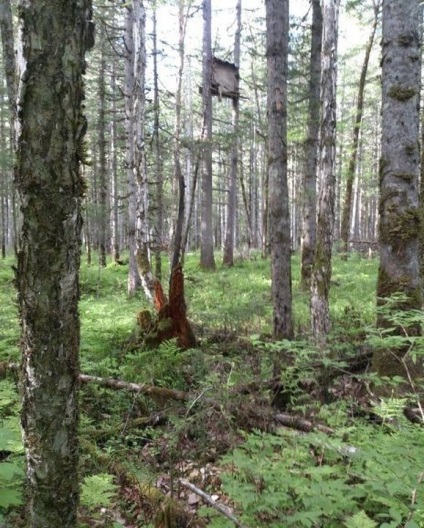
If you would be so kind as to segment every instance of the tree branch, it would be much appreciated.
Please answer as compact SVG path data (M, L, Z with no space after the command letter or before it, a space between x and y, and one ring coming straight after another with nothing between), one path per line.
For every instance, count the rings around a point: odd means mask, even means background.
M247 528L230 512L228 507L217 502L208 494L191 483L187 479L180 478L179 482L182 486L187 488L202 498L206 502L215 509L233 522L237 527L242 528Z

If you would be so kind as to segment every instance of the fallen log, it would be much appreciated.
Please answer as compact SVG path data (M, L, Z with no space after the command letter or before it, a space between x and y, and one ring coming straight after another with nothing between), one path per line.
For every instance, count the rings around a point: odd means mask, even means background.
M301 417L291 415L287 413L276 413L275 418L276 422L284 426L294 428L303 432L311 432L315 430L328 434L334 433L334 430L324 425L320 424L314 424L310 421Z
M147 384L140 384L121 380L113 378L105 378L83 374L79 374L79 379L81 383L94 383L112 389L119 390L123 389L134 393L148 395L163 402L171 399L184 402L189 400L189 395L185 392L174 389L170 389Z
M151 396L154 399L161 402L165 402L169 400L174 400L186 402L191 398L188 393L174 389L165 388L143 383L144 384L140 384L112 378L105 378L79 373L79 381L82 383L92 383L112 389L117 390L126 390L130 392ZM18 371L20 367L18 363L0 362L0 376L4 375L8 372L14 372Z

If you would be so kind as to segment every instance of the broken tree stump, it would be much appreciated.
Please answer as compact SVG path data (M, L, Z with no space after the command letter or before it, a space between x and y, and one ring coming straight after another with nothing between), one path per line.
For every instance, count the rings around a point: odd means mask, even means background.
M162 342L176 338L179 347L183 349L195 348L196 344L195 336L186 314L186 306L184 294L184 277L182 267L179 263L172 271L171 274L169 292L169 300L166 299L161 283L156 279L154 283L154 305L157 312L156 319L152 321L151 327L144 337L144 343L147 347L152 348L159 346Z

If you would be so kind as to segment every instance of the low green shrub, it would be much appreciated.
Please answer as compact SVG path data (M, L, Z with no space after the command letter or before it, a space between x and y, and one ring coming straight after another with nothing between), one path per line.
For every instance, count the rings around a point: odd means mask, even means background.
M287 526L311 528L368 527L378 526L382 528L418 528L424 526L424 495L423 472L424 447L421 428L404 421L401 428L377 427L363 423L352 429L348 442L337 434L333 438L318 432L304 435L288 430L281 430L276 434L258 432L247 436L245 443L223 459L222 463L225 469L222 479L224 491L234 503L237 515L246 526L279 528ZM208 508L203 508L203 514L211 518L211 527L220 528L232 525L224 519L217 516Z

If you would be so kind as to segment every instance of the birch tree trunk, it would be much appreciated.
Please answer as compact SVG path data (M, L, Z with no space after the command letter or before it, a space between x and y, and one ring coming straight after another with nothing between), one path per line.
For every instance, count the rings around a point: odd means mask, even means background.
M375 34L378 22L378 17L381 5L381 0L374 6L374 20L370 36L365 51L364 61L362 65L358 89L356 112L352 136L352 148L349 161L346 182L345 198L343 207L341 227L341 242L342 240L341 250L343 253L342 258L347 260L347 255L349 251L349 238L352 214L353 196L353 186L355 177L357 162L359 141L359 137L362 121L364 101L364 94L369 61L374 41Z
M331 261L334 220L334 210L336 175L336 85L337 75L336 68L338 15L340 0L322 0L323 26L321 84L321 125L319 159L319 187L316 249L311 279L311 321L313 335L321 339L325 338L330 329L329 295L331 274Z
M382 328L394 325L388 318L393 310L421 310L422 290L420 275L419 240L420 220L418 193L418 179L420 162L419 143L419 108L421 81L420 38L420 6L418 0L383 0L382 74L382 148L380 166L380 198L379 202L380 222L379 236L380 248L380 262L377 284L377 302L380 307L386 306L391 296L401 292L406 298L389 306L389 312L379 313L378 324ZM411 376L422 375L422 359L414 363L404 349L394 350L380 349L374 353L373 365L378 374L388 376L399 375L406 376L405 361ZM419 325L396 329L396 333L414 335L420 334Z
M146 162L145 157L145 140L144 136L145 130L145 80L146 60L145 37L145 12L142 0L133 0L133 40L134 66L133 111L132 115L133 123L133 161L132 166L136 184L136 256L137 266L144 292L149 301L153 302L154 294L154 280L151 268L149 210L149 193Z
M205 132L203 140L203 153L202 151L203 164L201 194L201 245L200 266L205 269L215 269L213 230L212 183L212 97L211 93L212 61L211 38L211 0L203 0L203 18L204 22L203 37L203 58L202 81L202 101L205 124Z
M273 328L274 338L293 338L292 307L291 261L291 245L287 174L287 76L289 15L288 10L288 0L266 0L266 20L267 34L266 49L268 78L267 101L268 123L268 167L270 190L270 235L273 310Z
M322 12L320 0L312 0L312 21L309 84L308 130L305 145L305 154L303 193L303 217L301 243L301 289L309 290L316 243L316 199L317 165L319 134L320 106L321 55L322 37Z
M78 311L81 219L81 200L85 187L79 165L86 120L82 113L84 60L85 51L92 47L94 31L91 22L91 4L89 0L59 0L50 4L48 10L42 0L21 0L20 7L22 54L20 58L19 119L17 130L18 145L17 160L17 186L21 197L23 218L16 276L22 333L21 343L22 359L22 423L27 462L28 501L29 525L33 528L76 527L79 494L78 485L78 390L80 325Z
M232 98L233 111L232 109L232 141L231 154L230 177L227 210L227 215L224 250L223 257L223 264L229 266L234 266L234 252L235 236L236 218L237 196L238 150L239 152L239 96ZM240 65L240 51L241 29L241 0L238 0L236 6L236 27L234 47L234 64L238 69ZM237 77L237 82L236 93L239 89L238 84L239 81Z

